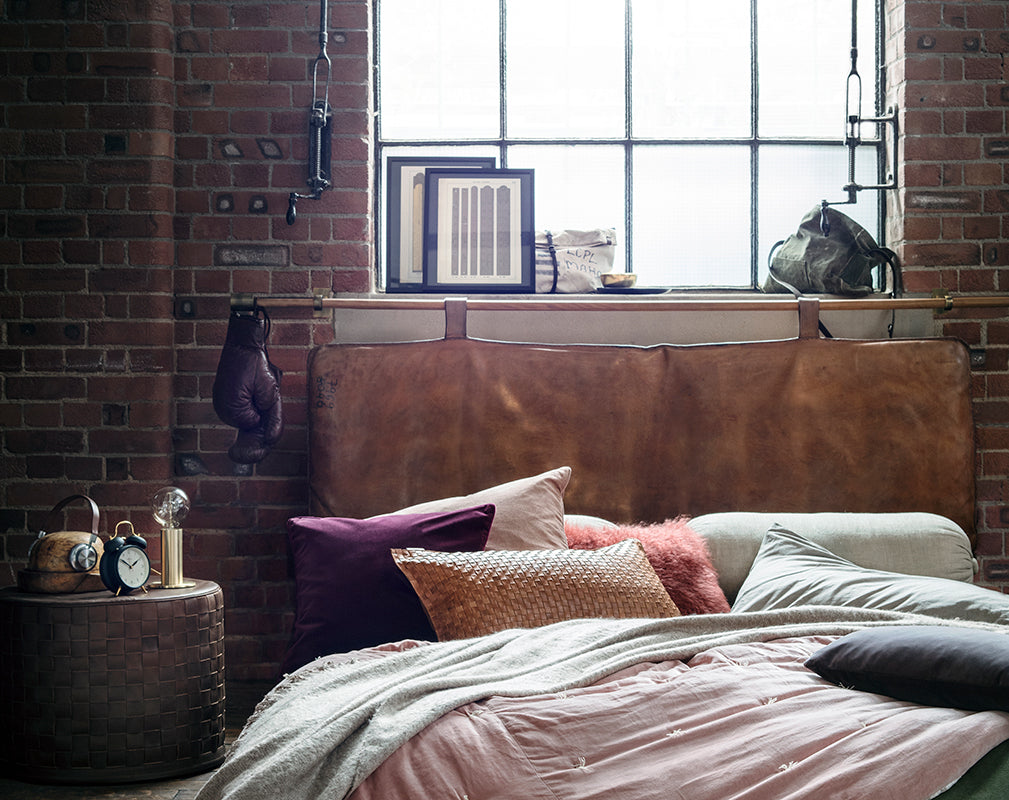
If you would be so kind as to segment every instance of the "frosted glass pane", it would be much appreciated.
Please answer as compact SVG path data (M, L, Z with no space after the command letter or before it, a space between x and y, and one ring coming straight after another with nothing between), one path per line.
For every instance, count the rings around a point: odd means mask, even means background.
M844 138L845 133L845 89L851 66L851 4L842 0L759 0L758 8L759 135L766 137ZM874 116L875 78L875 3L864 0L859 5L858 54L857 67L862 79L862 116ZM865 136L874 136L874 126L866 126Z
M624 0L596 0L588 5L582 0L509 0L507 27L508 50L507 71L509 136L532 138L610 138L624 134Z
M758 262L759 280L762 286L767 274L767 258L775 243L793 233L804 215L825 199L831 202L846 200L848 196L840 190L848 181L847 149L842 147L806 146L768 146L761 147L759 156L758 229ZM860 192L856 205L837 205L834 209L856 220L880 242L878 226L877 192ZM856 181L863 184L876 183L875 149L867 147L856 156Z
M535 169L535 195L534 199L535 225L538 230L614 228L617 232L617 248L614 269L619 272L625 270L624 181L624 152L621 146L583 146L515 146L509 152L509 167Z
M382 0L380 25L382 70L380 107L382 134L385 139L495 137L499 131L499 60L498 3L494 0Z
M634 237L633 258L639 286L656 285L750 287L750 164L748 148L732 146L708 147L695 146L663 147L637 147L634 156Z
M632 68L634 136L650 138L717 138L749 136L751 131L750 0L632 0L633 47Z

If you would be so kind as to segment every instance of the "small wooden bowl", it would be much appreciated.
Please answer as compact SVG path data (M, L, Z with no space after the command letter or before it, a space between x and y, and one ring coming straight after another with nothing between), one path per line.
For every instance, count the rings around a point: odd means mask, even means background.
M626 288L633 287L636 282L636 274L632 273L604 273L600 276L603 288Z

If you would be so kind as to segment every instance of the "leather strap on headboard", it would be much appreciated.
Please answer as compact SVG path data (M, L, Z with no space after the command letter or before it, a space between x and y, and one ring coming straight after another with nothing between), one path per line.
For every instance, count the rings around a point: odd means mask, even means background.
M595 514L620 522L653 521L718 511L928 511L948 516L974 536L974 439L967 349L959 342L943 339L877 341L799 340L687 346L532 345L456 339L395 344L325 345L313 351L310 361L310 440L312 513L358 517L387 512L418 502L470 492L563 465L573 467L565 504L568 512Z

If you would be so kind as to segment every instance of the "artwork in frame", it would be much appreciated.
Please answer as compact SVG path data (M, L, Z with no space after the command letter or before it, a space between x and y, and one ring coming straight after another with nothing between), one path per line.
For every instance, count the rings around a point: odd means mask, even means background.
M497 165L495 157L391 157L386 160L387 183L386 290L390 292L422 292L424 283L423 262L424 208L425 174L428 169L439 168L492 169Z
M533 197L534 169L469 170L465 169L429 169L426 176L424 287L427 291L454 292L534 292L534 220Z

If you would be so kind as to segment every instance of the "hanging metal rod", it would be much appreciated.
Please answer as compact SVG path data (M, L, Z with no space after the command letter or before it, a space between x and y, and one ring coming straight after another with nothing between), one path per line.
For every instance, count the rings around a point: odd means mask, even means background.
M465 298L467 307L476 311L515 311L532 310L579 311L795 311L799 303L795 297L762 297L735 299L668 295L654 296L648 299L625 298L617 299L571 295L570 299L555 296L531 299ZM326 309L387 309L442 310L451 299L440 296L425 298L382 297L260 296L250 294L234 294L231 299L231 311L251 311L258 307L266 307L272 311L285 308L302 308L320 311ZM1009 295L969 295L955 296L948 294L936 297L817 298L820 311L933 309L939 311L969 308L1009 308Z

